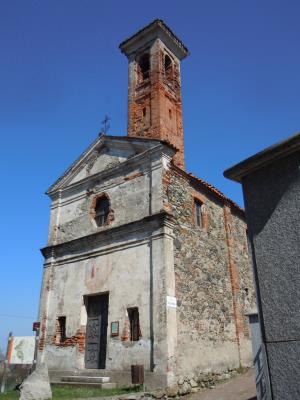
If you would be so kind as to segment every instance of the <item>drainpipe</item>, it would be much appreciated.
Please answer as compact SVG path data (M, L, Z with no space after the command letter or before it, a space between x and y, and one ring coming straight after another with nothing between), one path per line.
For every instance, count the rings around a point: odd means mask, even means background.
M152 232L149 240L149 251L150 273L150 294L149 305L150 327L150 371L153 372L154 368L154 336L153 305L153 253ZM149 155L149 215L152 215L152 163L151 152Z

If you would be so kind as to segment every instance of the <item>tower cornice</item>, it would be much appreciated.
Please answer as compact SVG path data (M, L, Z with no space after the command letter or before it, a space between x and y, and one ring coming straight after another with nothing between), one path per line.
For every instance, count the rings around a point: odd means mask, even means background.
M189 55L189 52L187 48L183 43L172 31L165 23L163 20L157 19L152 22L124 41L119 45L121 52L128 56L135 52L137 49L141 47L141 44L146 44L158 38L162 40L166 45L176 56L180 60L181 60Z

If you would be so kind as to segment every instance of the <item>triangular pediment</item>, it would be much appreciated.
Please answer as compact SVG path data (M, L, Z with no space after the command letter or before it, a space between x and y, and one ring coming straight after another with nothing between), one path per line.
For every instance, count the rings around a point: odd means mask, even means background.
M91 176L112 168L145 151L157 145L159 141L146 139L111 136L105 136L103 135L90 145L89 147L66 171L47 191L48 194L52 193L81 181Z

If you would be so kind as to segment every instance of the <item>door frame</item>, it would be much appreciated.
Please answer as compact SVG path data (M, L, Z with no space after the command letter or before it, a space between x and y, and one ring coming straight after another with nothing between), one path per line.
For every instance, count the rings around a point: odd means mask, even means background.
M89 299L92 298L104 296L108 297L107 298L107 308L106 310L107 318L105 330L105 338L104 351L105 353L104 366L101 367L100 364L101 360L100 356L101 348L101 337L102 321L101 312L99 315L100 322L99 343L99 345L98 366L94 369L104 369L106 368L106 364L107 342L107 330L108 326L109 304L109 291L104 291L106 292L101 292L88 294L83 296L83 299L85 307L87 318L86 326L87 328L89 318L88 313ZM86 331L85 344L85 368L87 368L86 365L86 361L87 339L87 333Z

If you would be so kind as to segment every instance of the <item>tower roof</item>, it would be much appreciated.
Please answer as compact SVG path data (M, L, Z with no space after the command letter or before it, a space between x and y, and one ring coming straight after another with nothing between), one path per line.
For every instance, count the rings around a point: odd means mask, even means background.
M128 56L134 52L139 48L144 45L153 40L160 38L167 46L180 60L188 56L189 52L185 45L181 41L162 20L157 19L152 22L140 30L132 36L124 41L119 45L120 50L126 55Z

